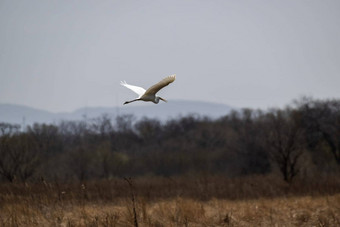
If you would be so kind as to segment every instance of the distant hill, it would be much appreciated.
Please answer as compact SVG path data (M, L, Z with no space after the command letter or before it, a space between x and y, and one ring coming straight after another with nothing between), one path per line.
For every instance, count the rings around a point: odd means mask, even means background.
M215 118L223 116L229 113L233 108L227 105L207 102L193 101L172 100L167 103L154 104L152 103L144 103L141 105L135 105L131 104L117 107L86 107L78 109L72 112L60 113L54 113L21 105L5 104L0 104L0 122L23 124L30 125L34 123L57 123L63 120L80 120L85 118L89 119L99 117L106 113L109 117L114 117L118 115L132 114L138 119L143 117L156 118L163 121L168 119L191 114L196 114L200 116L206 116L211 118Z

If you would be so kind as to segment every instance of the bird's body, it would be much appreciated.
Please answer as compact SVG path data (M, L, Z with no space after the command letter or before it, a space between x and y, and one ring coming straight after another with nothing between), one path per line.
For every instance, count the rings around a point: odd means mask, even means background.
M150 87L149 89L145 90L144 88L132 85L127 84L125 81L121 81L121 85L126 87L135 92L138 96L139 97L135 99L130 101L127 101L123 104L127 104L136 101L150 101L156 104L160 102L158 101L161 100L165 102L167 102L166 100L155 94L159 91L159 90L171 83L175 80L176 76L175 74L165 78L156 84Z

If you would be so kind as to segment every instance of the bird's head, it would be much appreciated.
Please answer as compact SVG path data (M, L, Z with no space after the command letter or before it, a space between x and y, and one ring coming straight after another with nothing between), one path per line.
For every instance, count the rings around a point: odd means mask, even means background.
M161 100L165 102L166 102L168 101L158 96L156 96L154 101L152 101L156 104L160 103L159 102L159 100Z

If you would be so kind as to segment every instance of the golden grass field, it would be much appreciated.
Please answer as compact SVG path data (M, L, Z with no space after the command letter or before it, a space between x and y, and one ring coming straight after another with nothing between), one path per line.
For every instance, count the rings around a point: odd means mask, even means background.
M0 226L135 226L134 219L132 197L135 197L135 209L139 226L340 226L340 193L314 193L306 192L306 195L295 195L294 191L290 192L286 190L285 195L266 196L242 197L242 193L249 194L245 189L247 184L236 183L232 181L228 181L223 184L216 183L216 179L211 182L207 182L208 186L215 183L215 185L206 191L210 198L205 197L199 198L195 192L190 197L190 191L184 192L181 184L185 185L184 181L175 179L177 186L176 191L173 182L170 186L169 180L140 181L135 181L132 189L122 179L108 182L81 184L49 184L45 183L31 184L10 184L0 186ZM239 186L240 191L230 191L230 195L213 197L214 187L223 187L232 183ZM176 192L162 192L158 191L167 188ZM263 185L263 187L270 189L271 185ZM163 185L167 181L169 185ZM232 193L240 197L235 197ZM197 188L197 185L191 189Z

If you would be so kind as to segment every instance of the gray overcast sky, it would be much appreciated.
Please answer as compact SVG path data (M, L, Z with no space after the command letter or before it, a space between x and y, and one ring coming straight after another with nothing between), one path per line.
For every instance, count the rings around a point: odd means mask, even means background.
M114 106L135 97L134 93L119 85L120 80L125 80L131 84L146 87L173 73L177 73L177 80L161 92L166 99L201 100L227 104L237 107L263 108L284 106L302 95L312 96L316 98L340 98L340 0L284 0L280 1L266 0L231 1L223 0L145 0L141 1L115 0L88 1L0 0L0 103L22 104L56 112L73 110L86 106Z

